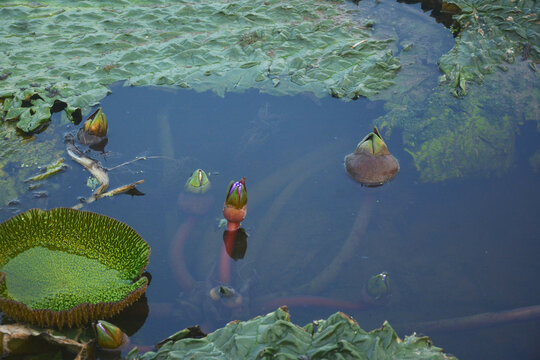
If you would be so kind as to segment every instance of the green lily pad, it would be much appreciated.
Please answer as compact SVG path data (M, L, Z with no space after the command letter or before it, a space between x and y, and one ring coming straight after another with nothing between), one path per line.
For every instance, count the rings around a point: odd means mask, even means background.
M64 208L46 211L33 209L14 217L0 225L0 246L3 250L0 256L0 308L10 317L43 326L73 326L112 316L135 301L145 292L148 281L142 274L147 265L150 249L147 243L130 227L114 219L93 213Z
M134 351L127 355L127 360L218 359L222 360L229 359L241 360L246 359L308 359L312 360L333 359L356 359L455 359L455 357L444 354L441 348L435 347L429 337L412 335L401 340L386 321L380 329L367 332L361 329L354 319L343 313L339 312L332 315L326 320L319 320L300 328L291 322L286 307L244 322L235 321L202 338L186 338L190 331L182 331L163 341L161 346L157 352L150 352L140 355Z
M104 4L90 2L76 3L66 0L54 0L33 7L23 1L0 5L0 36L3 40L3 51L10 54L0 59L0 74L4 79L1 97L11 99L11 105L3 109L3 117L19 121L19 127L26 132L33 132L50 118L44 108L51 108L56 99L68 105L64 110L68 116L77 107L86 111L108 94L107 85L121 80L130 85L158 85L188 87L200 91L211 90L223 95L226 91L242 91L251 88L278 95L310 91L319 96L331 95L346 98L375 95L392 84L392 79L401 66L388 46L392 39L379 39L372 36L372 21L342 1L303 0L257 2L242 0L229 3L189 1L137 1L117 0ZM19 100L28 96L29 91L46 103L35 103L30 111Z

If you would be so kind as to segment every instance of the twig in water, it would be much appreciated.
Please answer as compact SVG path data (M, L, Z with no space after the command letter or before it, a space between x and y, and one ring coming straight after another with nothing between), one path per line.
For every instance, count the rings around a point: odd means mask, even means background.
M85 201L86 204L91 203L101 198L106 197L110 197L119 194L124 193L134 188L135 188L135 186L139 184L144 183L145 180L138 180L136 182L118 187L114 189L104 193L96 194L93 195ZM85 203L81 203L71 207L75 209L81 209L84 204Z
M109 171L111 171L126 165L128 165L135 162L140 160L155 159L165 159L178 161L175 159L170 157L164 156L144 156L142 157L136 157L135 159L122 163L111 168L107 168L106 170Z
M99 162L89 157L82 153L82 151L75 146L73 140L67 142L67 147L66 149L69 156L74 160L83 166L97 179L100 185L93 194L97 195L101 193L108 187L109 183L109 179L108 175L106 171Z

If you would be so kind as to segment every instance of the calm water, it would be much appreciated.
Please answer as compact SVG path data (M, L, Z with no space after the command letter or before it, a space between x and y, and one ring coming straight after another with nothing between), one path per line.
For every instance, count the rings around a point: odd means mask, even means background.
M527 161L540 139L533 126L524 126L516 141L518 155L509 172L499 177L466 178L433 184L420 182L410 155L404 151L398 128L385 140L402 167L395 180L379 188L364 188L350 179L343 168L343 156L353 151L359 140L372 130L372 121L384 114L383 103L364 100L345 102L334 98L316 99L311 96L274 97L253 92L220 96L192 91L113 86L113 93L100 103L109 120L109 141L104 153L91 153L108 168L143 155L151 158L110 171L111 188L142 179L146 182L137 187L145 196L122 195L97 201L82 208L118 218L132 226L153 248L148 270L153 278L146 295L149 312L130 339L134 345L151 345L178 330L199 323L207 332L223 326L232 319L244 320L275 309L264 305L297 296L312 295L354 302L361 298L363 285L370 276L386 270L390 275L393 293L385 306L360 310L346 310L367 330L375 329L388 319L400 336L423 331L416 323L540 304L539 265L540 204L539 175L533 173ZM435 344L462 359L531 359L540 357L539 320L478 329L429 333ZM249 235L244 258L231 263L230 284L243 294L242 306L232 308L213 303L206 292L220 283L224 230L217 228L228 182L246 176L249 212L242 225ZM47 199L33 199L26 194L17 210L71 206L92 193L85 184L89 174L69 159L70 170L51 179L44 187L50 193ZM206 195L211 205L203 215L186 214L179 210L178 198L190 173L199 167L210 173L212 188ZM341 310L338 306L293 306L289 306L293 321L301 325ZM51 126L43 136L60 136L65 132L76 132L77 126ZM336 275L310 293L308 284L326 271ZM182 263L196 283L188 290L177 275ZM341 261L334 261L352 232L357 239ZM354 221L363 221L366 227L355 235ZM0 210L1 221L13 215L10 209ZM188 228L185 238L178 231Z

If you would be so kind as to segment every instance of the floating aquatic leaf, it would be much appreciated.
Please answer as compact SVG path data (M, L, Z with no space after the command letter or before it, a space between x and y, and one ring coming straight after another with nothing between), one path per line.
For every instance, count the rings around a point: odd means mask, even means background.
M150 249L147 243L130 227L114 219L94 213L79 211L67 208L59 208L46 211L33 209L13 217L0 225L0 246L3 250L0 254L0 307L4 313L15 319L43 326L70 327L113 316L135 301L145 292L149 280L141 274L147 266Z
M3 75L2 98L11 99L12 104L3 110L4 118L19 119L21 129L27 132L35 131L51 117L46 111L58 100L67 105L64 110L70 118L77 107L85 112L108 94L107 85L124 80L131 85L162 85L188 87L201 91L212 90L222 95L227 91L242 91L254 87L271 94L293 94L310 91L319 96L331 95L348 98L371 96L388 87L400 66L389 47L390 39L377 39L371 36L371 27L360 26L370 21L342 1L302 0L287 1L273 0L262 2L243 0L227 3L186 0L172 3L168 1L137 1L117 0L104 7L100 3L54 0L35 6L17 2L1 5L0 10L0 34L3 51L10 54L0 58L0 69L9 69L9 75ZM29 110L19 101L27 88L40 97Z
M386 321L380 329L367 332L361 329L354 319L343 313L336 313L325 320L319 320L302 328L292 323L286 308L280 308L274 312L244 322L234 321L202 338L188 338L180 336L163 341L158 351L140 355L133 351L128 355L127 360L162 360L203 358L208 359L264 359L268 358L321 360L326 359L429 359L456 359L444 354L441 348L435 347L429 337L412 335L401 340ZM183 330L182 335L188 332Z

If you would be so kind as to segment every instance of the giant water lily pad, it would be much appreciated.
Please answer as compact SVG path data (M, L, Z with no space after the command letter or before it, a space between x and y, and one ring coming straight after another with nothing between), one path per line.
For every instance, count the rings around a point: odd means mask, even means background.
M102 215L65 208L46 210L33 209L14 217L0 225L0 307L9 317L43 326L72 326L110 317L137 300L146 290L148 279L142 274L147 265L150 252L149 246L131 227L114 219Z
M307 359L314 360L321 359L431 359L456 359L455 357L446 355L441 348L436 347L428 337L413 335L400 339L392 328L386 321L380 329L367 332L362 329L354 319L341 312L336 313L325 320L319 320L300 328L291 322L286 306L273 312L244 322L236 321L230 323L203 338L190 338L191 331L186 328L160 343L159 351L140 355L133 351L128 355L127 360L210 359L234 360L251 359ZM194 337L201 337L197 331Z

